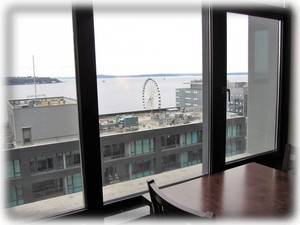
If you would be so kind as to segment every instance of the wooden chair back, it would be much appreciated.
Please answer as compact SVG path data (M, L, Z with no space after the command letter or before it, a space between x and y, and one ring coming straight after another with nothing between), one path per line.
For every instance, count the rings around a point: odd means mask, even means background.
M282 166L281 170L285 172L289 172L293 173L294 172L294 168L295 164L294 160L291 160L291 156L292 154L291 150L291 146L290 144L286 144L285 148L284 153L283 159Z
M176 217L189 217L209 219L215 218L215 214L211 212L199 212L195 210L186 207L175 201L171 199L162 192L156 185L154 180L147 181L150 196L152 204L152 208L153 212L156 217L167 217L172 216L173 218Z

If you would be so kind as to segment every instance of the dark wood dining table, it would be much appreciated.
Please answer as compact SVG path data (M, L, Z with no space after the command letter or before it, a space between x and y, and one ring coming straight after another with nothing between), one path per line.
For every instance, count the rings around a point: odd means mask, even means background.
M216 218L236 217L234 218L245 217L265 218L270 217L286 217L291 216L294 210L293 203L295 199L294 192L294 177L285 172L255 163L251 163L240 166L217 173L208 175L164 188L160 189L169 197L183 205L198 211L205 212L209 211L215 213ZM151 202L149 194L144 194L143 197L146 203L150 206Z

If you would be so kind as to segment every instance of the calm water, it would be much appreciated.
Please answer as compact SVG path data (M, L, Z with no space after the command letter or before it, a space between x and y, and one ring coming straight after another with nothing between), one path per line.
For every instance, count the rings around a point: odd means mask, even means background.
M113 78L99 79L97 80L98 88L98 106L100 114L104 114L135 111L143 110L142 97L142 93L143 85L147 78L143 77L129 78ZM161 96L161 107L164 108L172 107L176 106L176 99L175 92L176 88L180 88L189 87L189 83L191 80L200 79L200 76L184 76L180 77L157 77L153 78L158 85ZM76 99L76 88L75 79L62 79L63 83L53 84L38 84L36 87L37 95L42 95L48 97L62 96ZM34 85L14 85L6 87L6 100L15 99L23 99L34 95ZM228 78L233 81L246 81L247 76L241 76L233 75Z

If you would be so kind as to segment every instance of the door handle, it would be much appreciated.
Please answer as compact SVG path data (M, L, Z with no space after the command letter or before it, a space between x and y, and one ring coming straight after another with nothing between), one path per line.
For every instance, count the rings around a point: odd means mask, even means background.
M230 95L231 97L230 89L226 88L228 87L223 87L223 94L224 94L228 93L228 100L230 103Z

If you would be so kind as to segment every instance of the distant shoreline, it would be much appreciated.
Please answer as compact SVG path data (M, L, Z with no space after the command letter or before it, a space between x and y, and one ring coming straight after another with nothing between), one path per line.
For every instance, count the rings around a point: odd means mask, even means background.
M181 74L171 73L169 74L148 74L128 75L105 75L103 74L97 75L97 79L121 78L132 78L151 77L180 77L193 76L198 77L203 75L200 72L199 74L195 73L183 73ZM5 78L6 80L6 84L9 85L29 85L34 84L34 78L30 76L28 77L9 77ZM60 76L52 78L48 77L36 77L36 84L43 84L60 83L65 82L62 80L68 79L72 79L76 78L74 77L65 76L65 77L62 76ZM240 75L238 76L248 75L248 73L246 72L236 72L232 73L227 73L227 75Z
M36 78L29 76L25 77L9 77L5 78L5 83L8 85L31 85L35 83L38 84L50 84L57 83L61 83L63 82L56 78L44 77L36 77Z

